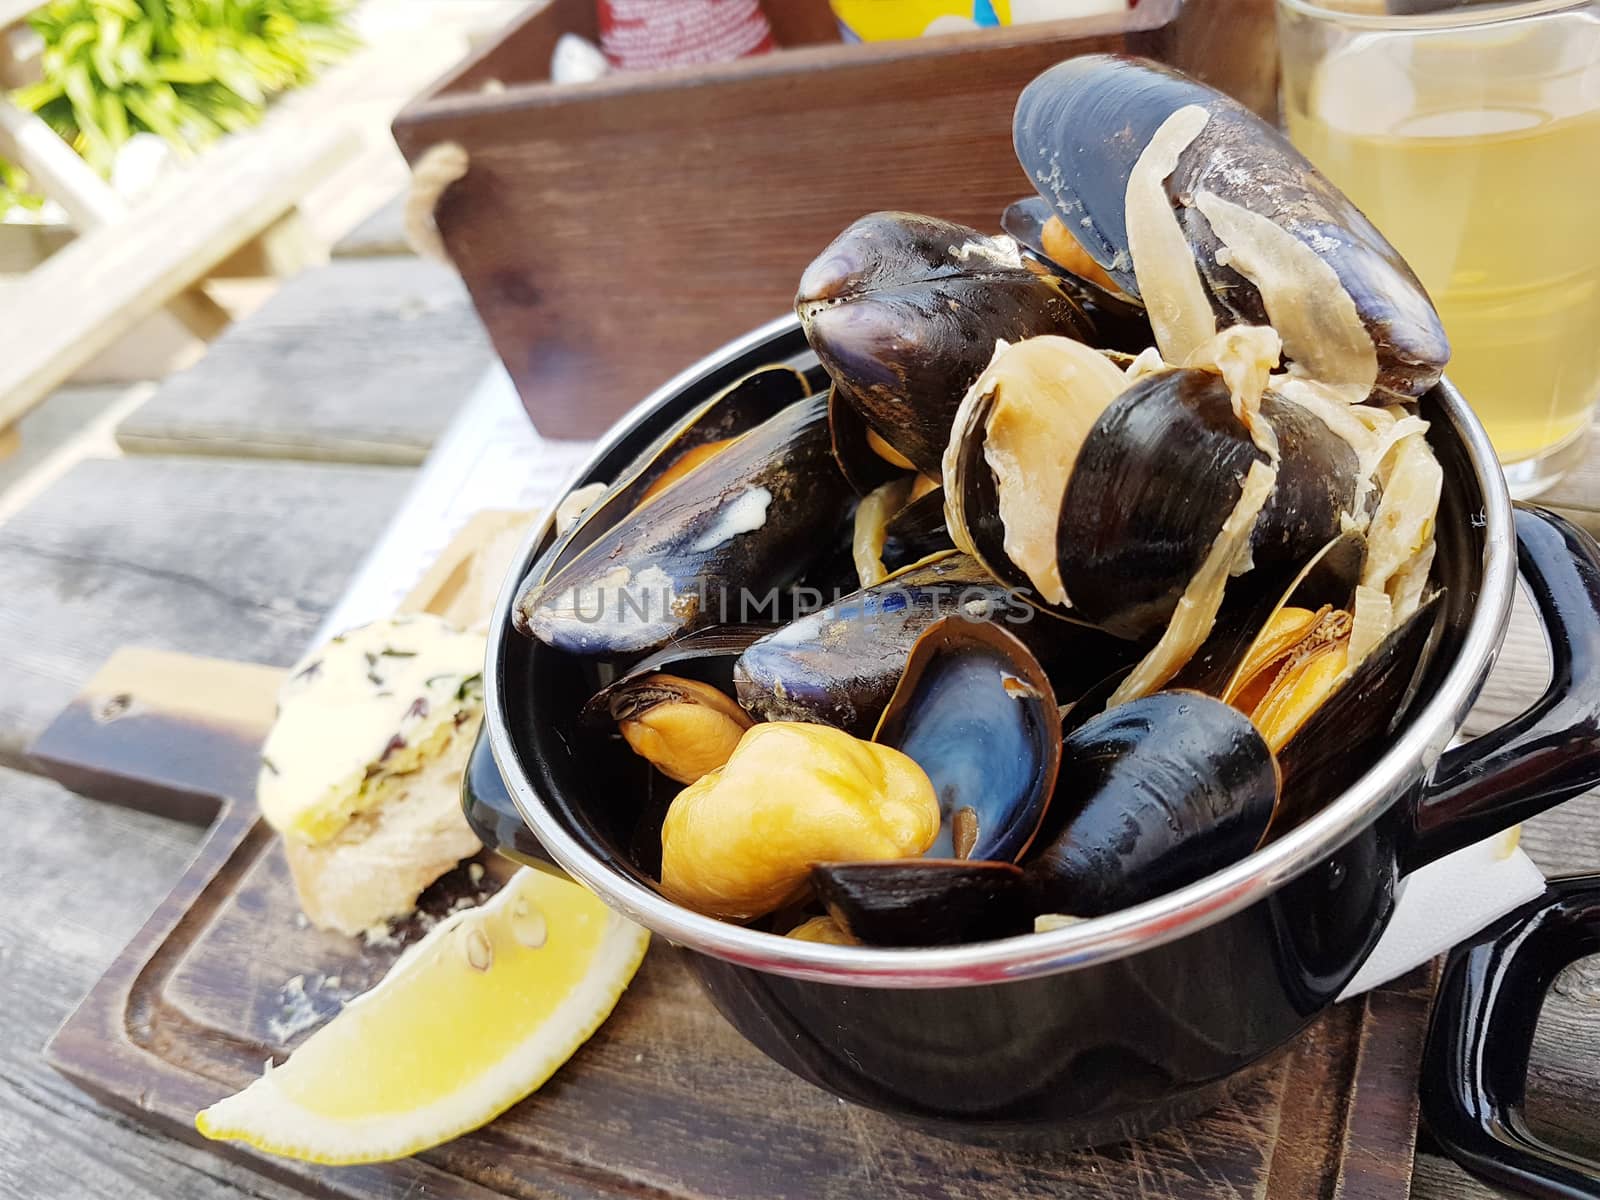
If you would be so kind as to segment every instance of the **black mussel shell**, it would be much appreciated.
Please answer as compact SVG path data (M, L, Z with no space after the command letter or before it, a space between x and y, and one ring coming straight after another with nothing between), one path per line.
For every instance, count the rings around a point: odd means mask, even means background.
M839 384L831 386L828 406L831 442L836 463L859 496L864 496L908 469L883 457L869 442L869 429L857 403L847 400Z
M526 583L513 609L517 630L565 651L601 658L641 657L701 627L750 619L744 607L764 602L795 579L826 545L819 545L816 530L836 528L854 495L832 459L824 395L796 402L745 435L600 536L549 576Z
M1200 207L1212 195L1285 232L1327 264L1376 349L1378 391L1399 398L1417 397L1436 383L1449 356L1448 340L1425 290L1403 259L1358 209L1274 128L1216 90L1159 64L1131 58L1089 54L1060 63L1034 79L1018 99L1013 126L1015 153L1032 182L1090 254L1128 295L1142 297L1129 244L1125 207L1130 174L1159 128L1178 110L1199 105L1209 116L1164 184L1215 314L1224 325L1272 323L1258 286L1227 263L1239 260L1237 250L1228 252ZM1294 330L1280 326L1287 356L1311 366L1321 351L1310 335L1298 346ZM1350 382L1316 371L1328 383Z
M1021 244L1025 252L1062 279L1063 285L1073 294L1095 327L1098 347L1134 354L1153 344L1153 334L1143 307L1138 301L1109 290L1093 280L1085 278L1051 257L1044 245L1044 225L1054 214L1053 209L1041 196L1029 196L1012 203L1002 213L1001 228Z
M1026 851L1042 821L1055 784L1061 745L1059 708L1048 676L1025 645L994 622L952 615L935 622L918 638L872 740L905 753L926 771L940 803L941 832L928 853L934 857L1014 861Z
M1031 931L1032 921L1021 869L1007 862L943 859L910 859L872 862L820 864L812 868L811 881L818 896L836 922L864 944L886 946L936 946L991 940Z
M1060 506L1057 559L1068 596L1077 615L1120 637L1150 638L1164 627L1239 501L1243 479L1251 464L1267 460L1234 413L1228 387L1220 375L1197 369L1178 369L1147 376L1119 396L1097 421L1082 446ZM1354 508L1360 465L1351 447L1300 406L1269 391L1260 412L1277 433L1281 457L1276 486L1256 521L1250 543L1254 570L1298 567L1341 532L1341 516Z
M1365 537L1354 531L1341 534L1315 555L1312 560L1296 570L1292 564L1251 576L1250 587L1232 589L1210 636L1172 682L1171 687L1201 691L1217 697L1228 695L1253 644L1275 613L1289 605L1315 611L1325 605L1348 609L1356 590L1365 553Z
M922 472L937 477L954 414L965 391L987 365L997 339L1012 341L1049 332L1090 341L1094 330L1085 313L1057 278L1031 268L1011 237L991 237L965 226L912 213L874 213L855 222L814 260L802 277L795 305L811 345L846 399L857 405L867 424Z
M1281 798L1268 830L1267 839L1278 838L1320 811L1364 774L1381 756L1408 715L1440 638L1443 591L1436 593L1377 645L1287 742L1278 755L1283 780Z
M936 619L957 614L999 621L1043 662L1059 700L1071 700L1132 653L1128 645L1083 625L1048 619L1008 591L968 556L946 551L905 567L873 587L856 591L761 638L740 656L733 676L740 705L759 719L808 721L834 725L861 737L870 736L895 689L915 642Z
M854 543L858 498L851 494L832 527L820 526L813 532L814 542L806 567L774 601L757 610L757 604L744 605L746 610L732 615L742 621L753 622L760 621L780 625L817 610L833 600L854 591L859 585Z
M636 662L597 691L584 706L581 717L587 722L604 726L619 718L613 707L614 699L638 681L653 674L665 673L697 680L731 694L733 689L733 669L738 657L753 644L774 631L775 626L762 624L711 626L695 632Z
M1273 756L1249 719L1219 700L1194 692L1161 692L1118 706L1083 724L1065 738L1057 788L1037 849L1023 866L1037 910L1089 917L1116 911L1183 887L1250 854L1266 830L1278 793L1279 774Z
M796 720L835 725L863 738L870 735L894 692L915 642L934 621L970 606L998 615L1016 601L970 558L952 552L908 568L872 587L854 592L761 638L743 652L734 668L735 691L742 707L761 720Z
M892 573L954 549L945 521L943 489L934 489L906 505L889 520L885 528L886 537L882 558L885 568Z
M1069 473L1079 456L1084 437L1128 386L1124 370L1104 353L1060 337L1040 337L1000 348L966 395L954 419L951 445L943 461L947 525L958 546L973 554L996 577L1042 609L1062 619L1083 619L1061 605L1049 586L1036 587L1025 568L1013 559L1007 524L1018 513L1031 514L1036 527L1029 530L1029 545L1048 559L1052 517L1059 513ZM992 424L1004 406L1012 412L1009 455L1032 454L1029 464L1011 473L1016 494L1003 504L999 476L991 457Z
M533 566L529 577L540 580L566 563L637 507L648 490L685 454L700 447L739 436L811 394L812 388L805 375L785 365L771 365L749 373L700 405L647 446L571 526L560 531Z

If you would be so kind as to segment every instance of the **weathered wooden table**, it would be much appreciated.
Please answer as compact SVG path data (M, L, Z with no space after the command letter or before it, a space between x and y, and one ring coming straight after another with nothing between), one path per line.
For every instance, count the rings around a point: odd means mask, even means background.
M154 1136L94 1103L43 1065L38 1050L178 878L203 833L199 829L84 800L29 772L21 750L106 657L127 641L278 664L292 661L413 479L413 463L450 416L449 388L483 368L489 356L448 282L413 262L334 261L331 277L286 298L121 424L127 458L86 462L72 469L0 525L0 891L0 1197L114 1197L119 1200L249 1197L301 1200L297 1194L219 1156ZM1551 1139L1600 1156L1600 965L1600 959L1578 964L1559 981L1542 1017L1533 1063L1529 1113ZM1528 825L1524 843L1547 873L1600 869L1600 807L1592 794ZM1546 671L1541 634L1521 603L1510 638L1472 726L1485 728L1538 694ZM1425 1150L1418 1156L1413 1194L1426 1200L1476 1200L1497 1194ZM1587 466L1546 500L1600 533L1600 443ZM325 344L313 353L285 355L286 338L314 324ZM100 397L65 396L56 403L74 410L105 403ZM339 406L304 402L335 390L346 398ZM214 401L228 387L238 404Z

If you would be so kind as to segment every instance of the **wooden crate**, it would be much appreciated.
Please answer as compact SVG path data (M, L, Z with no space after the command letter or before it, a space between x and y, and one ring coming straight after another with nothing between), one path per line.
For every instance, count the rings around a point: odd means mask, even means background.
M1087 52L1129 52L1172 62L1269 115L1276 110L1274 0L1142 0L1125 14L872 45L839 45L826 0L768 0L783 50L717 67L633 73L560 88L546 81L551 50L563 30L594 34L593 0L552 0L402 112L394 136L412 161L437 142L456 141L470 154L467 175L444 193L436 213L443 238L532 416L547 437L592 437L657 385L715 347L789 308L801 270L850 220L879 208L922 211L994 230L1004 204L1031 190L1011 150L1010 119L1017 94L1033 76L1063 58Z

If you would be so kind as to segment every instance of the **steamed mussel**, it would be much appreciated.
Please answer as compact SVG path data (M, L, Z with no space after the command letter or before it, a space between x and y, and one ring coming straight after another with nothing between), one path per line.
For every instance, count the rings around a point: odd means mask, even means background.
M1412 401L1439 378L1449 349L1426 293L1380 233L1273 130L1210 88L1141 60L1090 56L1052 67L1023 92L1013 122L1017 157L1039 193L1008 208L1000 236L914 213L873 213L847 228L803 273L795 307L827 379L776 365L735 384L662 435L619 480L586 501L537 562L516 603L517 628L590 665L592 689L572 702L589 727L649 763L663 894L697 911L802 940L844 945L930 946L1029 934L1147 902L1233 864L1327 806L1382 754L1426 677L1441 621L1432 571L1442 474ZM731 590L763 596L753 616L711 601ZM640 586L661 587L667 603L640 612Z
M725 596L770 593L796 578L817 546L815 531L839 521L851 491L832 461L825 397L809 397L792 403L680 476L542 578L532 578L519 597L513 613L517 628L553 646L580 654L622 656L647 653L686 633L726 619Z
M1272 325L1283 339L1285 355L1303 377L1329 386L1402 399L1417 397L1438 381L1450 350L1437 313L1413 271L1358 209L1275 130L1240 104L1175 71L1143 60L1094 55L1062 62L1031 82L1017 103L1013 131L1017 159L1073 236L1123 293L1145 301L1163 357L1178 365L1222 325Z
M1011 237L985 235L966 226L914 214L885 212L861 218L824 250L802 276L795 305L812 346L832 377L835 388L895 457L925 473L936 476L955 410L967 387L988 362L995 342L1051 333L1085 338L1093 336L1089 319L1072 295L1054 277L1029 267Z

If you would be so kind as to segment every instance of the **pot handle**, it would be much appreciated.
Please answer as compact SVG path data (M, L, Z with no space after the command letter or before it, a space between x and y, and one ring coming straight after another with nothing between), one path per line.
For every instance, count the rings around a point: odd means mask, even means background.
M561 871L527 826L511 797L492 754L486 729L480 726L462 781L461 800L464 814L470 827L488 849L517 863Z
M1536 1196L1573 1200L1600 1200L1600 1165L1543 1142L1528 1129L1523 1113L1530 1052L1545 993L1564 966L1600 950L1600 874L1552 880L1543 895L1512 912L1451 952L1431 1021L1421 1076L1422 1111L1429 1129L1442 1149L1468 1170Z
M1600 783L1600 548L1592 537L1555 513L1530 505L1518 505L1515 514L1519 567L1548 636L1552 661L1551 681L1544 695L1520 716L1442 756L1413 811L1402 849L1401 864L1404 874L1531 817Z

